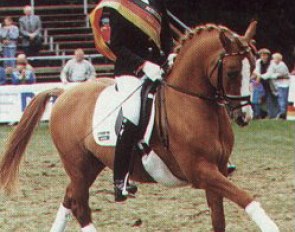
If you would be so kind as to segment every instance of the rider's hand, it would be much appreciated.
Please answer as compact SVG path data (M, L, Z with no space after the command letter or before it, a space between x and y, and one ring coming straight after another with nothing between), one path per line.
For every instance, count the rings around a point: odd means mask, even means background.
M177 55L176 53L173 53L169 54L169 55L167 59L169 68L171 68L173 65Z
M160 66L148 61L146 61L143 66L142 70L146 75L148 78L154 82L158 80L162 80L162 75L163 71Z

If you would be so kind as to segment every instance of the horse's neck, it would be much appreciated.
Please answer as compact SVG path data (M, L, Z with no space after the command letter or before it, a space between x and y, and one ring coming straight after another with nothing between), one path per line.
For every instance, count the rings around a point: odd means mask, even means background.
M161 87L162 93L158 92L156 98L156 118L151 146L170 169L174 175L181 179L186 179L180 167L180 164L175 156L175 149L177 146L186 147L193 147L192 152L196 145L200 145L204 139L216 144L216 141L227 145L221 146L228 150L232 149L233 134L227 114L224 108L216 108L212 105L200 104L200 101L190 101L188 97L165 87ZM226 143L226 141L230 141L230 143Z
M209 73L213 68L217 61L218 55L221 51L222 48L220 43L218 37L211 39L209 36L199 41L190 40L186 46L185 44L183 50L176 59L175 66L170 76L168 77L167 82L172 85L182 88L184 90L202 95L208 97L214 97L215 90L209 80ZM205 128L219 127L220 122L223 120L229 121L225 109L214 103L184 94L168 87L165 88L166 105L169 124L172 121L179 125L173 125L180 130L188 132L192 130L198 131L198 126L202 125ZM194 125L199 124L197 127Z
M188 44L184 45L181 52L178 55L172 71L167 80L169 84L179 87L190 92L198 93L204 95L210 96L214 94L214 89L210 83L208 78L209 74L208 72L212 64L212 57L216 55L218 46L213 47L210 43L213 40L207 41L203 38L198 41L198 37L187 42ZM215 41L211 43L216 43Z

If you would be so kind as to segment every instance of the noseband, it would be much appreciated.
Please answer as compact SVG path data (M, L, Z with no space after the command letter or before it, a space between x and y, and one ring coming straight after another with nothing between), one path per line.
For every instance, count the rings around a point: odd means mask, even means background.
M212 70L210 76L209 74L209 79L211 79L213 74L217 67L218 74L217 72L217 86L213 88L215 88L215 92L214 97L212 97L206 96L202 94L189 91L177 86L172 85L168 83L166 82L168 81L162 81L163 85L173 89L178 92L188 95L192 97L198 98L206 101L210 101L216 103L220 106L228 106L231 111L241 108L244 106L249 105L251 104L250 97L250 95L241 96L237 96L228 94L226 94L223 83L223 78L224 58L227 57L233 56L244 55L251 52L252 50L250 46L249 46L244 49L244 50L234 53L222 53L219 58L216 64ZM242 103L234 106L230 103L233 101L239 101L244 103Z
M218 71L217 78L216 99L217 103L220 105L226 105L232 110L238 109L244 106L252 104L250 99L251 99L250 95L240 96L231 95L226 93L224 89L223 80L223 76L224 58L227 57L233 56L244 55L252 51L251 50L251 49L252 48L248 47L244 50L236 53L229 53L221 54L219 59L218 60L217 65ZM229 103L233 101L239 101L244 103L238 104L240 105L233 106ZM214 71L214 68L209 78L211 79Z

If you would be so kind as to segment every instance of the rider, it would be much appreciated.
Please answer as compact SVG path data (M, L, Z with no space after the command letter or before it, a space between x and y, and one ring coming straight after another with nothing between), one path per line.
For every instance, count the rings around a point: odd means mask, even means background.
M135 86L141 86L141 94L138 90L128 101L133 101L133 105L129 106L122 105L124 120L117 140L114 163L114 178L115 200L118 202L127 200L127 192L135 193L137 189L134 185L128 184L128 174L132 151L136 144L142 137L147 125L146 111L149 104L145 104L144 99L147 89L157 86L162 78L162 70L160 66L168 59L172 59L176 56L172 54L173 42L172 34L170 30L167 12L164 0L103 0L94 11L91 16L92 25L96 41L96 48L103 54L115 61L115 73L117 90L122 93L122 98L128 96L127 92L133 91ZM109 47L102 43L99 34L95 32L97 26L99 17L95 17L95 11L98 15L102 15L101 8L108 10L110 19L111 33L110 43ZM136 110L133 108L141 108L140 113Z

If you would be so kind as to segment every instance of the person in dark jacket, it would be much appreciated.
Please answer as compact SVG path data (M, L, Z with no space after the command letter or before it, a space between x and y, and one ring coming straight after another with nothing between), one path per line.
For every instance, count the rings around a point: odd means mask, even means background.
M42 45L42 24L41 20L39 16L33 14L33 11L31 6L26 6L25 5L24 10L25 15L21 17L20 16L19 23L20 29L20 33L22 36L22 46L27 57L28 56L36 56L38 55Z
M128 99L129 103L122 106L124 119L117 141L115 154L114 167L114 176L115 202L126 201L128 193L136 193L137 187L128 183L128 174L131 155L134 147L138 141L142 139L148 123L148 112L152 102L142 104L148 91L150 88L154 89L162 79L162 72L161 65L163 65L169 56L174 58L176 56L171 53L173 48L173 39L170 30L165 2L161 0L133 0L132 2L144 9L148 9L157 16L160 23L160 34L159 36L160 46L137 26L115 9L108 9L110 13L110 17L111 34L109 47L116 56L115 67L115 73L118 91L122 93L122 99L125 99L130 91L134 90L137 86L141 86L141 90L134 93L132 97Z

